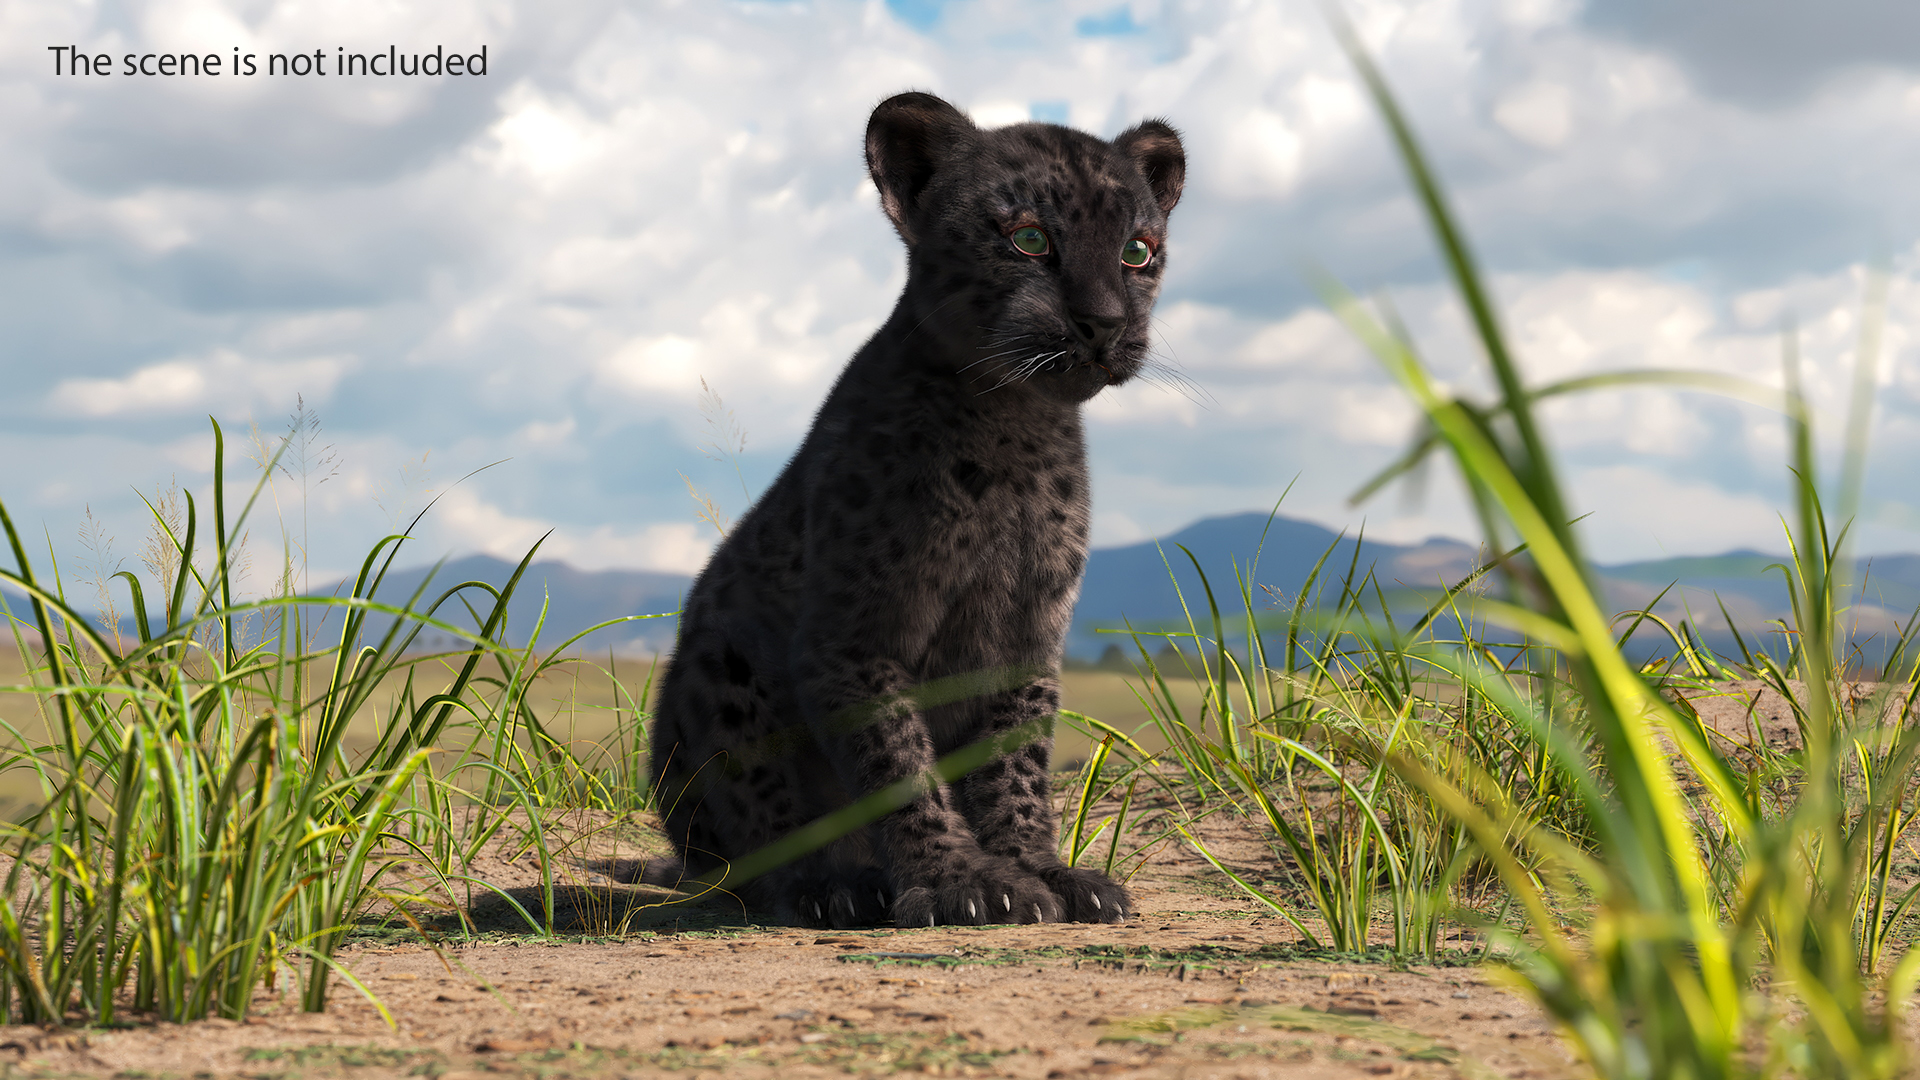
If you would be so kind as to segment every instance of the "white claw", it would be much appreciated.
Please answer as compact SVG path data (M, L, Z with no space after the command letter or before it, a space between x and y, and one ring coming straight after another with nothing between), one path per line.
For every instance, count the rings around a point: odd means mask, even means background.
M1040 906L1036 904L1034 906L1034 910L1036 918L1036 922L1044 923L1044 915Z
M1090 892L1090 899L1094 907L1098 910L1102 908L1101 902L1096 894Z
M817 919L824 919L824 914L823 909L819 903L815 902L813 906L815 913Z
M931 912L928 917L928 926L931 927L935 925L934 915Z
M1007 912L1011 912L1011 903L1010 896L1003 894L1003 905Z
M886 898L884 892L876 890L876 900L884 907L886 904Z
M969 917L970 919L977 918L976 906L970 898L968 902Z

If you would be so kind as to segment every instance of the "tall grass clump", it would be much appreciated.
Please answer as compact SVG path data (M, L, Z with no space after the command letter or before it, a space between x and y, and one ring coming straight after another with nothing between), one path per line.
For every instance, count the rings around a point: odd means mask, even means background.
M1235 885L1295 927L1310 943L1353 954L1385 948L1397 958L1435 957L1449 921L1458 924L1459 893L1480 863L1468 832L1390 765L1396 754L1418 750L1443 763L1447 772L1494 778L1522 797L1539 818L1574 836L1582 830L1565 811L1566 779L1521 738L1485 688L1462 684L1429 659L1436 648L1489 658L1510 690L1530 684L1518 644L1497 637L1462 604L1485 584L1485 567L1444 588L1408 615L1360 560L1359 544L1335 565L1336 541L1277 615L1263 611L1254 588L1259 558L1236 570L1235 619L1224 619L1212 581L1189 551L1206 607L1175 629L1133 634L1141 677L1140 697L1165 751L1150 758L1163 767L1154 773L1184 807L1235 807L1271 839L1283 871L1280 882L1264 885L1217 859L1194 827L1181 830L1188 841ZM1182 682L1198 684L1198 709L1182 706ZM1147 645L1154 638L1169 643L1157 652Z
M4 690L34 701L42 726L5 724L4 768L31 775L39 804L0 830L6 893L0 900L0 1023L111 1022L125 1007L172 1021L245 1016L260 989L291 985L306 1010L324 1009L334 975L359 987L333 954L371 901L406 902L382 884L403 858L424 867L449 899L463 864L516 808L537 843L542 807L632 782L630 761L584 772L529 708L525 688L562 659L506 645L506 606L533 556L530 551L503 589L468 581L427 599L426 584L399 604L375 598L406 536L386 536L369 551L345 596L295 596L289 566L276 596L245 599L239 538L278 461L269 459L244 506L229 515L223 436L216 424L211 520L187 493L182 514L153 503L157 557L147 578L122 570L109 580L126 593L135 626L129 641L112 625L104 632L70 605L58 572L39 575L4 504L0 516L15 567L0 577L27 599L7 615L27 681ZM463 643L450 653L422 654L413 647L427 629ZM545 926L552 925L552 863L543 847ZM424 664L443 676L415 686ZM349 750L350 727L372 741Z
M1390 765L1468 831L1525 916L1526 933L1512 937L1514 978L1560 1023L1597 1074L1611 1078L1735 1078L1790 1069L1803 1076L1894 1076L1904 1060L1896 1020L1920 970L1911 951L1882 978L1866 967L1887 913L1884 865L1910 811L1915 729L1875 706L1860 724L1849 722L1840 677L1844 528L1832 530L1820 502L1808 410L1797 388L1797 360L1789 349L1785 398L1796 484L1786 573L1795 611L1791 660L1770 672L1799 710L1806 743L1793 785L1779 798L1760 789L1687 708L1680 708L1625 656L1597 596L1535 408L1543 390L1527 388L1472 255L1398 105L1352 32L1336 14L1333 24L1387 125L1433 231L1499 393L1490 407L1456 398L1434 379L1402 331L1330 281L1322 284L1335 313L1365 342L1419 408L1437 448L1453 458L1493 551L1514 551L1498 563L1506 594L1474 603L1484 616L1525 635L1538 688L1563 683L1570 707L1556 714L1543 707L1553 694L1517 695L1504 669L1482 653L1423 649L1432 664L1497 705L1556 768L1589 832L1589 843L1547 826L1494 786L1468 783L1413 745L1389 753ZM1862 379L1871 380L1870 349L1862 348ZM1857 485L1859 441L1847 473ZM1864 407L1849 430L1863 430Z

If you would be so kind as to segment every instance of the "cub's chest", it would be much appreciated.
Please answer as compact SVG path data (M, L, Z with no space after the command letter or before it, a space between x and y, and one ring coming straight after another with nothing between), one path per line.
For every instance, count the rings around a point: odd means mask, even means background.
M1038 440L996 442L958 447L925 461L926 508L931 516L985 551L1025 558L1082 542L1087 511L1087 471L1078 444L1051 445Z
M1016 432L995 429L1006 425L968 424L965 415L924 418L863 431L854 425L834 433L832 452L820 459L811 479L815 490L852 510L929 508L942 503L1017 516L1087 501L1085 450L1077 423Z

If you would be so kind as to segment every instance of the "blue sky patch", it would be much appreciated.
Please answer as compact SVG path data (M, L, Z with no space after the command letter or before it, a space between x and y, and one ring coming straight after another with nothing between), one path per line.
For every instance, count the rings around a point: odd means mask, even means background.
M1131 9L1124 5L1102 15L1082 17L1075 24L1075 31L1081 37L1116 36L1138 33L1143 29L1133 21Z
M932 29L938 22L948 0L886 0L886 5L896 18L917 30L924 31Z
M1031 120L1035 121L1066 125L1069 121L1069 103L1063 100L1031 101L1029 108Z

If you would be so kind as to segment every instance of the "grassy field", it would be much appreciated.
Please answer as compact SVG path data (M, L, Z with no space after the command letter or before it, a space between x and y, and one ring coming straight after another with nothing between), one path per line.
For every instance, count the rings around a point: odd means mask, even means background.
M533 681L528 704L551 735L585 759L630 735L634 722L634 697L645 689L654 663L644 658L584 658L547 672ZM1093 716L1122 731L1150 750L1166 747L1142 698L1143 680L1105 671L1068 671L1062 676L1063 708ZM349 726L342 743L350 757L364 756L377 740L377 731L392 715L405 677L398 672L382 680L379 690ZM0 693L0 721L44 739L48 736L43 699L25 693ZM22 770L0 772L0 809L10 813L42 801L37 782ZM1054 761L1061 768L1086 762L1095 742L1067 722L1056 727ZM444 692L457 674L456 666L447 660L432 660L415 667L416 691L425 694ZM25 683L25 669L17 650L0 649L0 686ZM1203 689L1191 679L1173 679L1168 683L1188 711L1198 713ZM464 749L465 742L442 746L448 750Z

